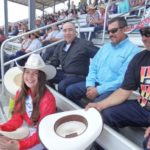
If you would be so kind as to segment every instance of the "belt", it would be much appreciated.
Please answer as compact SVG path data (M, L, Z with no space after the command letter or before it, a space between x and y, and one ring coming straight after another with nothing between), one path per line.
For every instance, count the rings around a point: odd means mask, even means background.
M86 77L83 75L71 74L66 73L64 74L68 77L77 77L85 79Z
M137 100L141 106L145 109L149 111L150 111L150 102L143 97L139 96L137 99ZM142 106L142 105L143 105L144 106Z

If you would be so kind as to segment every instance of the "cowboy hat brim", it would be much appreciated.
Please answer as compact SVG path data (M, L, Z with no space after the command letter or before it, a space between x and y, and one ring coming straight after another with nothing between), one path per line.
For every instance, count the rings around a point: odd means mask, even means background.
M50 65L46 65L42 67L37 67L39 66L35 67L29 65L21 66L16 63L18 68L23 71L25 68L38 70L43 71L46 75L46 79L49 80L54 78L56 74L56 68L54 66Z
M20 89L22 81L22 76L23 72L17 67L14 67L10 69L5 73L4 78L4 84L9 93L13 95L13 97L16 93L16 91L18 91Z
M24 138L28 137L30 132L28 127L21 127L19 128L14 131L1 131L0 129L0 135L2 135L11 139L18 140L24 139Z

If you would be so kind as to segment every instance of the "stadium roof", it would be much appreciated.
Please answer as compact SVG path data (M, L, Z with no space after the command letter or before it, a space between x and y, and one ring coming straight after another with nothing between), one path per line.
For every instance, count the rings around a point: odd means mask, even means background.
M39 0L35 0L36 4L35 5L36 9L43 10L44 7L44 9L54 6L54 1L55 1L55 4L57 4L65 2L67 0ZM28 0L7 0L9 1L20 4L27 6L28 6Z

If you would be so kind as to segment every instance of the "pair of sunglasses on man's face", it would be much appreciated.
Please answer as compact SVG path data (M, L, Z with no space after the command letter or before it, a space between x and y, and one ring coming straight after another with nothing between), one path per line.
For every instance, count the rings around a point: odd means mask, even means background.
M146 28L144 28L140 29L140 32L141 36L150 37L150 27Z
M117 31L123 27L117 27L119 28L114 28L110 30L107 31L109 35L111 32L113 34L117 32L119 32Z

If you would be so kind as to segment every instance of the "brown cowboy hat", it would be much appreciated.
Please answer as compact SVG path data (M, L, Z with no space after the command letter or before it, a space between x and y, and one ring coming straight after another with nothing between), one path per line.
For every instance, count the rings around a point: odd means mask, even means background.
M102 4L100 5L98 5L99 10L101 8L106 9L106 5Z

